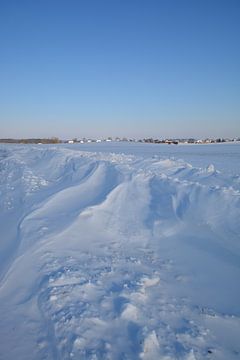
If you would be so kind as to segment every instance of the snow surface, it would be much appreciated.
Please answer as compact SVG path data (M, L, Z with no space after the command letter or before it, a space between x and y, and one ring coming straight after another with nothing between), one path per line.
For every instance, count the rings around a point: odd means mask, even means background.
M86 151L122 153L128 155L134 154L143 157L149 157L154 156L157 154L163 158L183 159L195 167L205 167L212 163L218 170L231 174L240 174L240 142L219 143L207 144L187 144L179 143L178 145L170 144L172 145L144 143L124 142L113 142L108 143L104 142L100 143L94 143L74 144L74 146L67 144L63 146L73 149Z
M48 146L0 145L0 230L0 359L155 359L240 359L240 235L240 175L216 170L214 164L204 167L194 167L182 160L158 156L143 156L117 153L81 151L81 147Z

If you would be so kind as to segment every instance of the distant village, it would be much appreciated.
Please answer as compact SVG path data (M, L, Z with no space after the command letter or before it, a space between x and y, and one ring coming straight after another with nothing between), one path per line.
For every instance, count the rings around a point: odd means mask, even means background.
M217 143L236 142L240 142L240 137L234 138L220 138L212 139L214 138L199 139L189 138L183 139L173 138L175 139L169 138L165 139L151 138L138 139L130 138L123 137L123 138L118 137L114 138L110 137L101 139L85 138L77 138L62 140L57 137L52 137L50 138L38 138L16 139L10 138L0 139L0 143L25 144L54 144L65 143L72 144L79 143L83 144L88 143L116 142L124 142L160 144L176 145L181 144L206 144Z
M113 142L111 141L120 142L137 142L144 143L165 144L175 144L173 145L182 144L203 144L216 143L233 142L240 141L240 138L235 138L231 139L227 138L205 139L196 139L192 138L184 139L169 139L147 138L142 139L126 138L127 137L121 138L117 137L115 138L109 137L106 139L85 139L87 138L79 139L72 139L65 141L65 142L73 144L74 143L90 143L94 142L98 143L103 142Z

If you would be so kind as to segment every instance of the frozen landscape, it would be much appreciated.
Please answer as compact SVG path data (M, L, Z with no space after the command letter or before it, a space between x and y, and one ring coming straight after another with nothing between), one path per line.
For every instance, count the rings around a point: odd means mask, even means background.
M240 359L240 349L240 144L180 146L114 143L89 145L0 145L0 360L84 359L149 360Z

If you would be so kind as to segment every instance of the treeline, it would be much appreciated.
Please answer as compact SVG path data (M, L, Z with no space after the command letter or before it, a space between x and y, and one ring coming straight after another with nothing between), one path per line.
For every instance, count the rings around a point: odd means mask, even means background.
M62 141L58 139L60 138L54 137L50 138L38 138L20 139L14 139L10 138L4 139L0 139L0 142L3 143L8 143L25 144L56 144L61 142Z

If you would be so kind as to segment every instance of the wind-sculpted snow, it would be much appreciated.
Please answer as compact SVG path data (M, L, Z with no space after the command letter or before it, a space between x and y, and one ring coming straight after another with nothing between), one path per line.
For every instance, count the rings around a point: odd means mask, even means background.
M211 165L206 168L195 168L181 160L162 159L158 156L146 158L120 154L82 152L58 146L40 146L1 146L0 151L0 224L1 228L0 259L0 359L166 359L238 359L240 355L239 335L240 331L240 291L239 287L240 269L240 182L238 176L221 173Z

